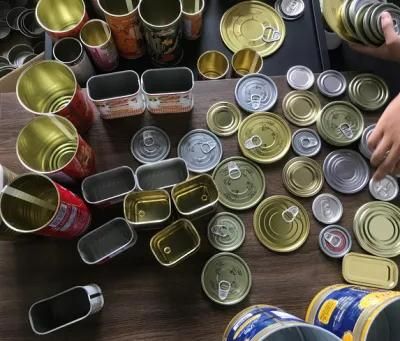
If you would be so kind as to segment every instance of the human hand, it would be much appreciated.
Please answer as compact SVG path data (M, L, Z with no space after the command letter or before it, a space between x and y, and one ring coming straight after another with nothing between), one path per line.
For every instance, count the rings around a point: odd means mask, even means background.
M396 32L394 28L393 20L389 12L383 12L381 16L381 23L385 38L385 43L379 47L372 47L359 44L349 43L350 47L357 51L377 58L398 62L400 63L400 36Z

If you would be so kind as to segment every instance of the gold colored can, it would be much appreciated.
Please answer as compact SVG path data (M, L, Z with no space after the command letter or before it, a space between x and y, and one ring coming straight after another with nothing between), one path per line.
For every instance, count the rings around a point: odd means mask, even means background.
M229 61L226 56L222 53L218 51L213 50L211 51L207 51L202 54L199 58L197 62L197 67L200 80L201 79L208 80L212 80L221 79L225 78L229 70Z
M182 11L183 15L184 35L185 39L190 40L194 40L198 39L201 35L202 28L203 24L203 13L205 5L205 0L182 0L182 5L183 9Z
M287 94L284 99L282 105L283 112L288 121L297 126L302 127L312 125L317 119L321 109L321 104L317 96L313 93L309 91L292 91Z
M0 193L5 186L6 186L18 176L13 172L4 166L0 164ZM16 239L16 235L9 230L2 222L1 215L0 216L0 240L14 240Z
M231 136L238 130L240 122L242 121L242 114L237 106L229 102L217 102L210 107L207 113L207 125L210 130L215 134L219 136Z
M263 60L260 54L256 51L250 48L246 48L238 51L232 56L232 76L238 78L246 75L252 73L258 73L262 70L263 64Z

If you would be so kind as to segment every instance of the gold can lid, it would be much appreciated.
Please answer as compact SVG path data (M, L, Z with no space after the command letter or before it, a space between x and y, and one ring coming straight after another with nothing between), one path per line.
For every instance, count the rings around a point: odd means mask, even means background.
M296 200L287 196L277 195L268 198L261 202L254 213L253 220L253 226L258 240L267 248L273 251L280 252L291 252L302 246L305 242L309 234L310 228L310 222L308 214L304 207Z
M355 215L353 223L353 230L356 238L361 247L366 251L376 256L392 258L400 255L400 208L388 202L373 201L365 204L359 208Z
M277 161L283 158L287 153L290 148L291 142L291 131L286 121L276 114L270 113L256 113L247 117L239 126L238 139L239 145L242 152L247 158L262 164L269 164Z
M210 107L207 113L207 125L210 130L215 134L219 136L229 136L234 134L238 129L239 125L242 120L242 114L237 106L229 102L225 102L221 101L214 104Z
M284 21L274 8L260 1L242 1L232 7L225 12L220 22L220 32L222 39L228 48L234 53L244 48L251 48L259 53L263 57L269 56L278 50L282 45L284 41L286 33L286 29Z
M312 159L307 157L297 157L288 161L283 169L282 176L283 183L288 191L293 194L300 197L310 197L316 195L322 188L324 182L322 168L319 163Z
M300 127L312 125L316 121L318 116L321 109L321 105L319 100L317 96L313 93L309 91L292 91L287 94L284 99L282 105L284 114L288 121Z

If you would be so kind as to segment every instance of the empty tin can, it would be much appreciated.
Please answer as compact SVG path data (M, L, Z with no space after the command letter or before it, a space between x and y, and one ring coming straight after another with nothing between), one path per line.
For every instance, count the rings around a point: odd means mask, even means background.
M176 265L196 252L200 247L200 236L196 229L190 221L185 219L180 219L157 233L150 239L150 249L157 260L162 266L171 267Z
M114 119L124 117L140 115L145 112L145 105L142 93L140 87L140 82L138 74L135 71L128 70L93 76L87 81L87 90L88 98L95 104L99 111L102 119Z
M143 73L141 78L143 90L147 103L147 110L152 114L179 113L188 112L192 110L194 103L194 99L192 91L194 86L194 79L192 71L186 67L178 67L176 68L169 68L153 69L147 70Z
M21 6L16 6L9 10L6 15L6 22L9 28L13 30L18 31L19 30L18 23L18 18L25 10L26 12L26 8Z
M58 116L38 116L29 122L20 132L17 138L16 149L18 158L24 167L31 171L47 175L63 182L72 182L77 180L81 180L95 172L95 155L93 149L82 139L73 125L65 118Z
M41 27L55 40L65 37L74 37L78 36L80 31L85 23L88 19L84 0L69 0L67 6L65 2L57 0L39 0L39 1L36 7L36 18Z
M38 335L45 335L78 322L100 311L104 305L104 300L102 292L99 286L95 284L90 284L85 286L77 286L35 303L29 308L29 320L32 330Z
M212 51L207 51L202 54L198 59L197 63L197 67L199 79L208 80L213 80L226 78L229 70L229 61L226 56L222 53L213 49Z
M322 229L319 235L319 241L320 249L328 256L334 258L341 258L345 256L351 250L352 244L352 238L350 234L347 229L341 226L337 225L329 225Z
M318 154L321 150L322 144L321 140L317 132L312 129L307 128L303 128L294 132L292 136L292 146L293 150L297 155L301 156L312 157Z
M201 35L203 22L203 13L205 5L205 0L182 0L182 6L184 35L185 39L190 40L194 40L198 39Z
M80 33L80 39L91 57L95 65L101 70L107 72L111 71L118 67L119 63L119 55L113 39L109 25L104 21L97 19L91 19L83 27Z
M37 21L35 11L34 9L30 10L27 10L22 13L21 14L18 18L18 26L20 30L21 33L25 36L31 39L37 39L43 36L44 36L44 30L39 24Z
M165 190L154 190L150 191L131 192L124 198L124 215L129 224L135 228L146 228L159 226L159 225L168 221L172 212L172 207L169 193Z
M398 197L399 191L399 187L398 180L392 176L386 175L385 177L378 181L372 178L369 183L369 190L371 195L377 200L386 201L391 201Z
M175 185L188 179L189 175L186 163L182 158L173 158L139 166L136 171L137 186L141 190L150 190L168 188L172 187Z
M19 44L15 45L10 49L8 53L7 58L10 64L16 66L16 67L20 67L25 63L25 59L30 55L33 54L33 50L31 46L24 44Z
M137 234L123 218L115 218L85 235L78 241L77 248L82 261L89 265L101 264L107 261L130 248L137 242Z
M4 224L12 231L23 234L36 234L49 237L67 239L71 239L81 235L87 230L91 220L91 215L89 210L82 199L76 195L50 179L43 175L30 173L19 176L3 189L0 200L0 213Z
M135 189L136 186L135 175L132 169L126 166L122 166L116 168L92 175L86 178L82 181L81 188L83 197L87 203L97 206L107 206L118 203L123 201L124 196Z
M216 209L219 195L218 190L211 176L204 174L189 179L176 185L172 188L171 195L173 201L178 212L184 217L192 219L200 217L210 213Z
M372 151L369 149L368 144L368 140L369 138L376 126L376 124L373 124L366 127L363 132L359 143L359 150L362 155L369 160L372 156Z
M2 165L0 163L0 194L3 189L6 186L17 177L17 175ZM17 235L17 234L12 231L13 230L8 229L6 225L2 223L1 214L0 215L0 240L12 240L16 239Z
M105 18L111 29L119 53L123 58L130 59L135 59L143 56L145 52L145 48L140 19L138 13L139 0L132 0L128 1L122 0L98 0L98 4L104 13Z
M246 48L239 50L233 54L232 59L232 77L235 77L239 78L248 74L259 73L263 66L263 60L260 54L256 51L250 48Z
M93 110L86 98L85 94L81 90L71 69L67 66L55 61L42 61L34 64L22 72L17 81L16 90L18 101L25 109L37 115L46 115L55 114L68 118L81 134L85 132L92 126L94 119Z
M313 214L316 219L323 224L335 224L342 218L343 214L343 206L340 200L335 196L328 193L324 193L319 195L315 198L313 202L312 207Z
M182 18L182 5L180 0L164 0L160 2L157 0L142 0L139 5L139 14L143 25L148 54L150 55L152 62L156 65L162 66L175 65L179 63L183 57L181 16Z

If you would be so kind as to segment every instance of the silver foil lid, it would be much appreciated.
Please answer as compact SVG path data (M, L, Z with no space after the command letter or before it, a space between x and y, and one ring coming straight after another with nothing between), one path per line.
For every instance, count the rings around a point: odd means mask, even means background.
M314 200L312 205L312 209L314 217L320 222L327 225L336 223L342 218L343 212L343 206L340 200L336 196L326 193L324 193L317 196Z
M317 79L317 85L320 92L324 95L331 98L340 96L345 93L347 86L347 82L344 76L340 72L333 70L327 70L320 74Z
M372 178L369 183L369 189L370 193L376 200L385 201L392 201L398 196L399 192L399 185L397 180L393 176L387 175L385 177L378 181Z
M319 237L319 244L322 251L328 256L334 258L341 258L347 254L351 250L352 244L352 238L350 234L347 229L341 226L337 225L330 225L321 230Z
M367 126L364 130L360 140L359 146L359 150L360 152L365 158L370 159L372 156L373 151L370 150L368 146L368 140L371 134L375 128L376 126L376 124L372 124L372 125Z
M294 151L297 155L311 157L317 155L321 149L321 144L322 146L321 140L317 132L312 129L307 128L303 128L298 130L293 133L292 140L292 147Z
M290 86L294 89L299 90L307 90L311 88L314 84L315 80L315 77L313 73L308 67L300 65L298 65L290 68L287 73L287 81Z

